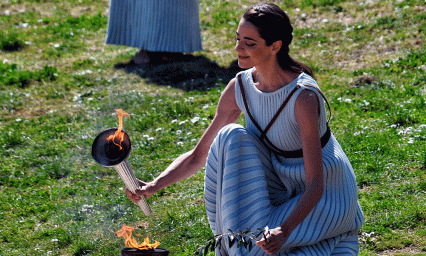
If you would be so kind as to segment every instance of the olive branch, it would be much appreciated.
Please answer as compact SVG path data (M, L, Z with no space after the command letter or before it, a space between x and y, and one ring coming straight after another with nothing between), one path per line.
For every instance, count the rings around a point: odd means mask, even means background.
M264 229L258 228L256 233L252 231L252 230L248 228L244 231L238 230L237 232L233 232L230 228L227 233L215 235L214 237L209 238L205 244L197 249L194 253L194 255L205 256L208 254L209 250L214 252L216 248L220 248L223 239L228 242L229 248L233 247L236 243L238 249L243 246L249 251L251 251L253 247L253 241L260 241L259 237L263 235L263 239L267 242L266 234L269 234L269 228L266 226Z

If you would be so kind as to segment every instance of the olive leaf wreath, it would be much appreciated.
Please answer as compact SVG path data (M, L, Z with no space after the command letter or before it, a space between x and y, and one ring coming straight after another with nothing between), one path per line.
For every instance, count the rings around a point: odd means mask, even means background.
M260 238L263 234L263 238L266 242L267 240L266 234L269 234L269 228L266 226L264 229L258 228L256 234L250 229L248 228L244 231L238 230L237 232L233 232L230 228L227 233L215 235L214 237L209 238L205 244L197 249L194 253L194 255L205 256L208 254L209 250L213 252L216 248L220 248L223 239L227 239L228 244L230 248L237 244L237 248L243 246L249 251L251 251L253 247L253 241L260 241L259 236Z

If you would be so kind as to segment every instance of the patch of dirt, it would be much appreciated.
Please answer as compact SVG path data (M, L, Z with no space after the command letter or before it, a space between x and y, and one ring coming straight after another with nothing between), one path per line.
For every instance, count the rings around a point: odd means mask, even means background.
M426 253L425 252L420 250L414 246L412 245L408 246L401 249L393 249L384 251L377 254L378 255L382 256L395 255L426 255Z
M361 76L357 78L353 82L349 84L349 87L360 87L366 85L370 85L378 82L378 80L375 76L369 75L364 75L366 76Z

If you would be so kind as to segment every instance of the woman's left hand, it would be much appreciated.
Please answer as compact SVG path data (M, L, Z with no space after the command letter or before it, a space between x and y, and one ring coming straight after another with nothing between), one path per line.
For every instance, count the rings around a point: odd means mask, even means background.
M281 227L277 227L277 228L266 231L265 235L267 239L266 241L263 237L260 241L256 242L256 246L257 245L263 249L264 251L270 255L273 255L277 253L281 248L284 244L287 239L287 237L282 230Z

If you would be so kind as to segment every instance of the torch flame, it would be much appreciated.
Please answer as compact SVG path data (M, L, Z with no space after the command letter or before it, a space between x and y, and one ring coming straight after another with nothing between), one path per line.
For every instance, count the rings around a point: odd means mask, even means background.
M123 127L123 117L126 116L130 116L130 114L126 113L121 109L116 109L116 112L118 116L119 120L119 126L117 130L114 134L115 135L110 135L107 139L108 142L112 140L115 145L119 147L119 150L122 150L121 142L122 143L124 139L124 132L122 131ZM118 139L119 143L116 143L115 140Z
M117 236L126 238L125 239L125 244L128 248L132 248L142 250L148 250L157 248L160 244L157 240L154 244L150 244L149 242L149 238L147 237L146 236L145 241L140 244L139 245L136 239L132 237L132 231L135 229L124 224L122 228L120 230L116 231Z

